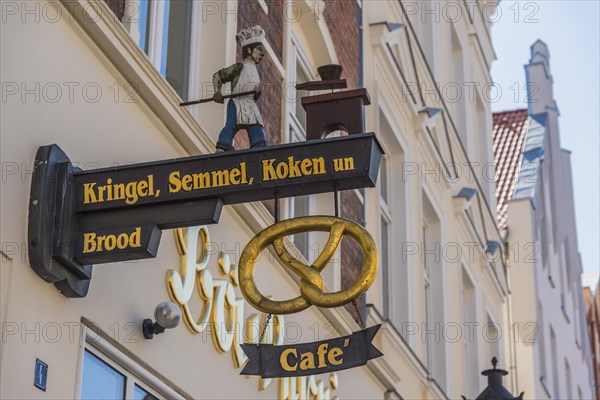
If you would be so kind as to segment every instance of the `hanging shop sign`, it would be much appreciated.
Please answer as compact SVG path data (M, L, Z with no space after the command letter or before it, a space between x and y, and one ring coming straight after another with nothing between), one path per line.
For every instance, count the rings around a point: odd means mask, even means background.
M249 360L240 375L259 375L264 378L301 376L327 373L352 368L366 364L368 360L384 355L370 343L381 326L376 325L347 336L323 341L293 345L283 345L279 346L271 345L242 344L242 347Z
M88 290L93 264L98 264L156 257L163 229L218 223L222 205L375 186L382 151L373 132L343 137L191 157L178 159L84 171L74 167L65 153L56 145L39 147L35 160L29 208L29 254L32 268L47 281L53 282L66 297L84 297Z
M247 301L257 309L270 315L289 314L299 312L313 305L326 308L339 307L354 301L368 290L376 277L378 257L374 240L362 226L347 219L327 216L313 216L289 219L276 223L257 234L245 247L240 258L238 269L241 291ZM241 345L249 360L241 374L246 375L259 375L264 378L302 376L342 370L366 364L368 360L384 355L370 343L381 326L377 325L344 337L317 342L294 345L279 345L245 344ZM272 245L282 264L301 277L299 285L300 296L292 299L280 301L274 300L264 295L258 290L254 277L256 262L263 250ZM346 235L355 240L361 248L364 258L361 270L354 282L344 289L337 292L329 293L324 292L324 285L321 273L333 258L342 240ZM310 266L295 258L287 249L284 243L284 237L308 231L322 231L329 232L329 237L322 252Z

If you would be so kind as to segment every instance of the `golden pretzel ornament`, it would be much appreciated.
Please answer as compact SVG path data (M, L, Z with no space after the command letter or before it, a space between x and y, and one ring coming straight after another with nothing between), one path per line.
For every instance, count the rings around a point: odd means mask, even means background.
M376 245L370 234L360 225L350 220L331 216L311 216L290 219L279 222L261 231L247 244L242 253L239 263L239 275L240 289L246 300L257 309L266 313L277 314L290 314L304 310L313 305L326 308L337 307L348 303L356 299L370 287L377 275L378 259ZM292 299L281 301L274 301L264 296L258 291L254 277L256 262L262 251L272 243L276 253L284 264L300 276L301 280L299 287L301 295ZM348 287L340 291L328 293L323 292L324 284L320 274L334 255L344 235L348 235L360 245L364 255L363 267L356 280ZM331 232L324 249L312 265L308 266L292 256L285 247L283 239L286 236L310 231Z

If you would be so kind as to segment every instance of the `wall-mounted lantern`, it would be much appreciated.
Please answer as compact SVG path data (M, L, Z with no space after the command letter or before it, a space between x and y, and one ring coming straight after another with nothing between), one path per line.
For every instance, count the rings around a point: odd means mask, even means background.
M508 374L508 371L496 368L497 362L497 358L493 357L491 361L494 369L489 369L482 372L481 374L488 377L488 386L484 389L482 393L477 396L475 400L523 400L523 393L522 391L518 397L513 396L502 384L502 377ZM462 396L462 399L466 400L466 396Z
M182 315L178 306L169 301L164 301L157 305L154 311L154 317L156 321L155 323L150 319L144 319L142 326L142 330L143 334L146 339L151 339L155 336L153 335L163 333L167 329L172 329L179 325Z

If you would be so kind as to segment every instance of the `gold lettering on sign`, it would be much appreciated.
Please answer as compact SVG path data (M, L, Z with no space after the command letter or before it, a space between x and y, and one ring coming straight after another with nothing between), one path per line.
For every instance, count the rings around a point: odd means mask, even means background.
M123 250L127 248L134 248L141 247L141 227L137 227L131 234L126 233L116 234L97 235L96 233L92 232L83 234L83 253L89 253L107 251L111 251L115 249Z
M276 162L276 159L262 160L263 170L263 180L265 181L300 177L310 175L314 175L325 174L325 161L323 157L313 158L308 158L300 160L295 160L293 156L289 156L287 161Z
M128 204L135 204L141 197L158 196L160 191L154 191L154 179L153 175L148 175L147 179L126 183L113 183L112 179L108 178L105 185L99 185L95 182L87 183L83 183L83 204L89 204L100 203L109 201L124 200Z
M343 363L343 350L338 347L329 348L329 343L321 343L318 347L316 353L316 359L314 354L310 352L305 352L298 355L298 350L295 348L290 348L283 351L280 357L280 366L286 371L295 371L299 368L304 371L307 370L328 367L328 363L332 365L339 365ZM345 339L343 347L347 347L349 344L349 339Z
M355 169L354 165L354 161L353 157L345 157L347 158L342 158L334 159L333 161L334 171L337 172L353 170Z
M176 193L182 191L187 192L195 190L235 185L248 184L252 184L252 179L248 180L247 176L246 163L242 161L238 167L234 168L208 172L201 172L190 174L186 174L182 176L180 171L173 171L169 176L169 193Z

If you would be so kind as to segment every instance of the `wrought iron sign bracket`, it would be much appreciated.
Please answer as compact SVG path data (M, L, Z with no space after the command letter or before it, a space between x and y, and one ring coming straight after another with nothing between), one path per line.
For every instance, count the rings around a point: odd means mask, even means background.
M380 159L383 152L373 132L348 136L169 160L84 171L74 166L57 144L40 147L36 155L29 202L28 241L30 266L43 279L52 283L67 297L86 297L92 275L92 265L156 257L163 229L218 223L223 205L345 190L375 186Z
M72 165L66 154L56 145L40 147L36 155L29 202L28 231L28 252L30 264L33 270L46 281L54 283L58 290L67 297L83 297L87 293L92 273L92 266L80 264L68 256L68 232L73 230L72 204L69 200L72 196L69 183L73 173L80 170Z

